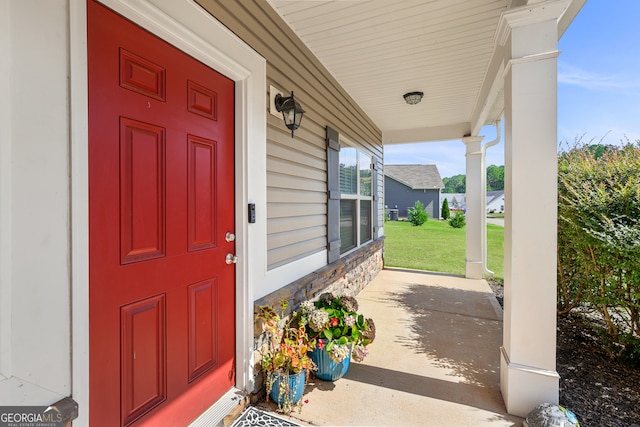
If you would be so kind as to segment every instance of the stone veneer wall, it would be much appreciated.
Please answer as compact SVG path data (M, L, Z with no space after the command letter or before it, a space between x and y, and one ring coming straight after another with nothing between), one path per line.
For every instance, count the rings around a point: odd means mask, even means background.
M254 315L260 306L270 306L278 311L282 300L288 300L288 307L285 313L287 315L297 308L304 300L314 300L323 293L330 292L336 295L347 295L356 297L358 293L368 285L383 267L384 236L372 242L343 257L339 260L301 278L278 290L259 299L254 302ZM254 340L255 362L254 371L256 378L256 388L250 397L251 401L256 401L264 395L264 390L262 374L260 368L260 350L265 344L265 337L262 333L261 325L254 323Z
M311 273L297 280L282 288L255 301L254 308L266 305L278 309L282 300L287 300L289 304L288 312L297 308L304 300L314 300L321 294L325 292L331 292L337 295L347 295L355 297L377 274L383 267L383 248L384 236L360 248L337 261Z

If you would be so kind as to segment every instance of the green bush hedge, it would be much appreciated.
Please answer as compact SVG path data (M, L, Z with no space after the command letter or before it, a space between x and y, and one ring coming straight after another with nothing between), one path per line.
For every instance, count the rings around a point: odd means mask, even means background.
M450 210L447 198L444 198L442 204L441 211L441 215L442 219L447 220L450 218Z
M424 209L424 204L419 200L415 202L413 207L408 209L408 219L413 225L418 226L422 225L426 222L428 218L428 214Z
M627 359L635 364L640 362L640 141L634 144L628 143L621 147L603 146L586 146L576 147L559 155L558 186L558 312L564 314L580 308L582 312L590 312L594 327L602 336L603 345L612 357Z
M462 228L466 225L466 221L465 214L461 211L458 210L453 217L449 219L449 225L454 228Z

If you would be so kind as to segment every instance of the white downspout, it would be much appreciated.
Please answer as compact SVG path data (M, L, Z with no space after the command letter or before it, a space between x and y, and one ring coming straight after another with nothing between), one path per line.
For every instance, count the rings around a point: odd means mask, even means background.
M481 147L481 168L482 172L481 177L481 205L485 212L481 217L480 225L481 227L481 240L482 262L482 266L484 273L493 276L495 273L487 268L487 235L486 212L486 196L487 192L486 187L486 149L497 144L498 144L501 138L501 128L500 124L497 120L494 124L496 131L496 137L493 141L488 142Z

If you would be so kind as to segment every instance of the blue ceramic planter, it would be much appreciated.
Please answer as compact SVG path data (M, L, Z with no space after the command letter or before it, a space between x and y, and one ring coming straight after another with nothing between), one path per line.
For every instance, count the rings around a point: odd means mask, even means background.
M299 374L289 374L287 383L287 377L279 374L271 374L271 378L273 379L273 384L270 393L270 398L280 406L297 404L301 399L304 391L306 380L306 370L302 370ZM285 389L281 391L284 386Z
M329 354L326 350L326 346L322 349L316 348L308 354L318 368L314 373L315 376L320 379L326 381L334 381L344 376L349 368L351 356L351 352L344 360L338 363L332 360Z

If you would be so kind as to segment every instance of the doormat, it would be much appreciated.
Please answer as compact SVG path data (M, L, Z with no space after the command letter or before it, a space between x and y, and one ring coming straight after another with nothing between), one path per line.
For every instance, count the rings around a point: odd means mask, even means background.
M249 407L232 425L232 427L250 427L254 426L269 427L301 427L300 425L286 419L277 416L271 413L260 410L254 407Z

